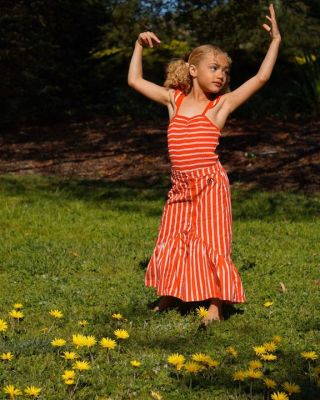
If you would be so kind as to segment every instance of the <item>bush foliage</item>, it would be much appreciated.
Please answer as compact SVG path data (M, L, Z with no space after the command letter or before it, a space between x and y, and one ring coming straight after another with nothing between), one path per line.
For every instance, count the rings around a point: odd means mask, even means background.
M236 87L257 72L267 50L269 37L261 27L264 22L268 4L266 0L223 1L163 0L152 1L124 0L58 0L53 2L49 0L11 1L5 0L1 2L0 23L0 64L2 100L0 105L3 112L2 122L7 123L86 116L94 114L125 114L144 116L152 111L160 115L159 107L146 101L127 87L127 71L133 45L139 32L153 29L162 39L162 46L146 53L144 68L146 78L161 84L164 80L165 65L171 58L183 55L197 45L208 42L215 43L226 49L233 59L232 88ZM316 115L319 111L319 79L320 6L317 0L292 1L276 0L275 5L283 38L279 58L271 79L267 86L237 112L239 116L258 118L265 115L288 117L298 114Z

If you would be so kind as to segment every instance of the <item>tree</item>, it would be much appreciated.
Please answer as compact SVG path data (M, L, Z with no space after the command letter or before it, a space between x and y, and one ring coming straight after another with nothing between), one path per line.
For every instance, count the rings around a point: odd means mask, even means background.
M90 94L90 88L96 78L91 74L94 59L90 56L90 51L100 39L99 25L104 23L104 10L100 1L90 0L34 0L30 1L8 1L1 5L0 25L1 29L0 71L2 78L2 90L3 96L0 106L4 113L7 120L35 119L41 116L51 116L61 117L82 107Z

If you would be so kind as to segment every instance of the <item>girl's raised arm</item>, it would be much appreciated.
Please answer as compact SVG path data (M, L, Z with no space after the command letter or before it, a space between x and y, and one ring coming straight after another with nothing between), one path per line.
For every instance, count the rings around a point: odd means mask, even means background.
M272 38L269 48L257 74L233 91L225 94L225 100L224 105L227 109L228 115L232 112L252 96L256 92L263 87L270 77L277 58L280 42L281 44L281 36L277 24L275 12L272 3L269 7L270 15L265 17L271 22L271 27L266 24L262 25L265 30L268 31Z
M169 90L166 88L148 81L143 78L142 58L143 52L143 47L146 46L153 47L154 42L159 44L161 42L156 35L152 32L145 32L140 34L137 41L136 40L134 51L131 60L128 75L128 84L134 89L152 100L153 100L167 106L170 103Z

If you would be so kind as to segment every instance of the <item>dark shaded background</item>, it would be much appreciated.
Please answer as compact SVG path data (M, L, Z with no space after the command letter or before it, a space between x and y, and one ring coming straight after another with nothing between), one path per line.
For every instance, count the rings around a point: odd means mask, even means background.
M261 27L267 11L268 1L202 1L72 0L33 0L27 1L1 0L0 29L1 122L4 127L35 123L47 123L68 120L72 121L100 116L129 115L136 119L166 116L166 111L135 93L127 86L126 77L133 46L139 32L147 29L156 31L162 41L162 47L145 50L144 69L146 78L159 83L163 83L166 63L172 58L182 56L198 44L215 43L226 49L233 59L231 88L235 87L256 73L268 48L269 36ZM320 4L318 0L293 1L274 0L283 39L279 56L272 78L264 88L234 114L234 118L249 118L258 120L267 116L288 120L305 118L317 119L319 114L320 90L319 46L320 42Z

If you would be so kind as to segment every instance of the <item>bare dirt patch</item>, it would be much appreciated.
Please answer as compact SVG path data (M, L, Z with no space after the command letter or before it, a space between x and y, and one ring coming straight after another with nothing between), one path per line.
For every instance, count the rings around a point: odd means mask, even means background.
M47 126L29 126L2 132L0 138L0 173L55 175L88 179L114 181L130 181L133 185L136 180L141 180L149 184L156 182L159 177L171 174L167 151L166 132L167 122L161 120L147 121L134 121L128 118L98 118L88 121L58 124ZM221 162L228 173L231 184L245 188L259 187L270 190L299 190L311 192L319 191L320 185L320 121L303 124L265 119L262 123L230 119L223 131L218 151Z

